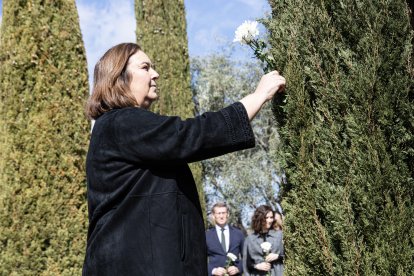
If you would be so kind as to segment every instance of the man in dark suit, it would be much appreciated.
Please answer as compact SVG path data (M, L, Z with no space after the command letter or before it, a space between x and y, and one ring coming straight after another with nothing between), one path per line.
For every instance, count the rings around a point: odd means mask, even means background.
M242 259L241 261L243 247L244 237L243 233L237 228L233 227L228 224L229 212L227 205L224 203L215 203L212 209L212 216L216 227L211 228L206 232L206 236L208 255L208 272L210 276L224 276L225 274L232 275L242 275L243 270L242 267ZM234 254L238 259L229 264L227 254L229 253Z

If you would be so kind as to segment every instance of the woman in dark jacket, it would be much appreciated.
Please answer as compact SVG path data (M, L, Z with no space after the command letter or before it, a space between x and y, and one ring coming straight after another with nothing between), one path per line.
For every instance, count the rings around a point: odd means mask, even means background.
M282 230L274 230L274 212L270 206L262 205L256 209L252 219L252 228L254 232L245 239L243 252L244 276L258 276L262 275L277 276L283 276L283 259L284 255Z
M157 276L168 275L187 276L207 275L206 248L203 219L195 183L187 163L212 157L254 146L254 136L249 122L267 101L278 91L283 89L286 80L275 71L263 76L255 92L235 103L217 112L209 112L191 119L183 120L177 117L158 115L147 110L158 96L156 82L159 76L147 55L134 43L124 43L109 49L95 66L93 92L87 104L87 115L96 120L91 137L86 166L88 191L89 224L87 244L83 275L150 275Z

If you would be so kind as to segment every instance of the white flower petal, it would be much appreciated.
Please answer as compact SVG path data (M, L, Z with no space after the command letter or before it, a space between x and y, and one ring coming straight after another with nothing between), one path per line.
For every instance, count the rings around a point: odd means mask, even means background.
M237 256L230 252L228 254L227 252L227 257L231 259L233 262L237 260Z
M263 252L267 253L270 252L271 246L272 246L270 242L264 242L260 244L261 248L262 248Z
M233 41L234 42L238 42L242 44L247 44L259 35L258 25L258 21L246 21L236 29L235 33L235 37Z

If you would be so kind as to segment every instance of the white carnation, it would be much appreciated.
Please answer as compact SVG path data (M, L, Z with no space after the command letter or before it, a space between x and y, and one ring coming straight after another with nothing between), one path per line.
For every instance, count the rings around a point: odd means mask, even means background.
M227 256L230 260L231 258L231 262L232 260L233 262L237 260L237 256L232 253L229 252L228 254L227 252Z
M264 242L260 244L261 247L264 253L269 253L272 245L271 244L270 242Z
M257 26L258 22L256 21L246 21L236 29L235 33L235 37L233 41L234 42L239 42L242 44L246 44L259 35L259 31Z

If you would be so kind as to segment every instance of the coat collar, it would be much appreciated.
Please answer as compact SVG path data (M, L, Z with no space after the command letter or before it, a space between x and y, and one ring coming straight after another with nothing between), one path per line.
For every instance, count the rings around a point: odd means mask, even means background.
M217 225L216 224L214 228L217 232L220 231L221 231L221 227ZM229 225L227 223L224 227L225 230L229 230L230 231Z
M276 238L277 236L276 231L272 229L267 233L266 232L266 237L271 237ZM263 234L257 233L252 234L258 239L263 237Z

